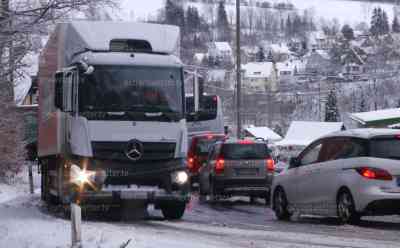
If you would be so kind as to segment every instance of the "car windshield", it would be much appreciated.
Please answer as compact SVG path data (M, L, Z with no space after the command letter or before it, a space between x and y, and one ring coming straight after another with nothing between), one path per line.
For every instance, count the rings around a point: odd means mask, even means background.
M84 81L80 86L80 108L81 112L89 112L100 111L115 112L126 111L152 113L183 113L182 94L182 89L183 85L181 71L179 68L168 68L128 66L109 66L97 65L93 74L86 76Z
M400 139L394 138L385 138L383 139L375 139L371 141L370 150L370 155L373 157L392 159L396 159L400 160Z
M225 160L226 159L236 160L245 159L252 159L256 160L261 159L265 159L269 154L267 146L264 144L224 144L222 148L222 152L221 153Z
M199 138L196 147L196 153L199 155L207 155L211 146L216 142L219 141L223 140L225 138L222 136L214 136L212 137L207 137Z

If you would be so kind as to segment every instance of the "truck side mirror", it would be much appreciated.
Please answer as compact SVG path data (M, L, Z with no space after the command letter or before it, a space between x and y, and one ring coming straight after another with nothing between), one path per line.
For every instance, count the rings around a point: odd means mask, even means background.
M290 160L290 168L296 168L300 166L301 165L300 160L296 157L292 157Z

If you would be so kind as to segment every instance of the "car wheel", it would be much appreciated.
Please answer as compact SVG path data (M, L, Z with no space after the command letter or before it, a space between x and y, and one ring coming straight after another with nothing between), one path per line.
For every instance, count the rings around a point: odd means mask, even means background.
M339 194L337 202L337 214L341 223L346 224L350 223L353 224L359 222L361 216L356 212L355 206L353 198L351 194L348 190L344 190Z
M170 203L162 204L160 207L163 215L165 219L170 220L177 220L182 218L184 214L186 208L186 204L182 202L183 203Z
M288 203L285 192L284 191L282 188L279 188L276 190L275 191L273 199L273 209L278 220L289 220L291 216L291 214L288 210Z

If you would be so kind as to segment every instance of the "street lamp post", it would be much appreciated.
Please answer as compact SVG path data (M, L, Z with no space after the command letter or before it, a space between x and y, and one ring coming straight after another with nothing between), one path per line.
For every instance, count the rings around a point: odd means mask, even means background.
M240 138L241 136L242 129L241 122L241 61L240 40L240 0L236 0L236 58L237 66L236 64L237 92L237 122L237 137Z

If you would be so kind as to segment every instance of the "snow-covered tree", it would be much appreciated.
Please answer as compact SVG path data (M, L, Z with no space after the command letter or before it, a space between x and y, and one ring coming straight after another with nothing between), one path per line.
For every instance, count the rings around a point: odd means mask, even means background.
M379 7L373 10L373 14L371 19L370 32L375 36L383 35L389 33L390 29L387 13L381 8Z
M335 90L332 89L329 93L326 105L325 106L325 121L328 122L337 122L340 120L340 116L337 104L337 98Z
M400 24L398 20L397 16L395 16L392 23L392 31L395 33L400 33Z
M21 0L16 4L8 0L2 0L0 7L0 70L0 146L0 180L6 175L18 171L24 157L23 151L24 145L22 141L23 136L22 132L21 121L17 113L14 98L14 88L16 79L21 75L21 70L26 66L23 60L28 53L34 50L35 46L33 37L44 34L50 25L53 25L55 21L67 17L72 13L80 12L87 13L88 9L99 6L106 6L115 5L114 0L45 0L41 1Z

